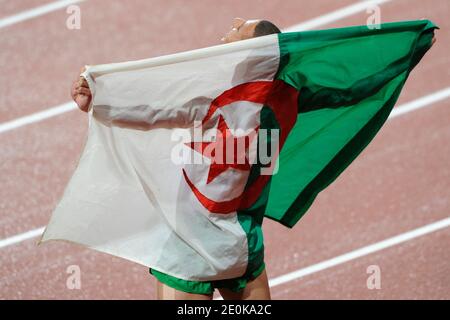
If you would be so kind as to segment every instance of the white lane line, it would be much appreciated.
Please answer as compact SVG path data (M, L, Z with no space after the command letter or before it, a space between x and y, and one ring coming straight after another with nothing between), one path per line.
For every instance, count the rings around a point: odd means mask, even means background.
M450 217L444 219L418 228L381 241L358 249L316 264L289 273L269 280L269 286L273 288L274 287L300 278L321 271L325 270L350 261L382 250L405 242L424 235L446 228L450 226Z
M339 20L351 15L365 10L371 4L381 4L388 1L393 1L391 0L370 0L357 3L318 17L290 27L283 31L305 30L324 25L331 22ZM61 105L47 109L48 113L45 111L35 113L28 116L24 116L15 120L0 124L0 133L21 127L26 125L44 120L71 110L75 109L75 105L68 107L72 102L68 102ZM1 20L0 21L0 28L1 26ZM53 115L52 112L56 112Z
M86 0L60 0L28 10L0 19L0 29L27 20L58 10L67 7L67 6L85 1Z
M41 227L33 230L4 239L0 240L0 248L1 248L16 244L24 241L30 239L40 236L44 231L45 227Z
M67 102L67 103L38 112L25 116L0 124L0 133L8 131L21 127L34 123L39 122L44 120L67 112L78 108L74 102Z
M286 32L301 31L310 30L347 17L366 10L376 5L380 5L387 2L391 1L393 0L371 0L367 1L361 1L359 2L318 17L287 28L282 31Z
M410 102L394 108L390 114L389 118L393 118L400 115L422 108L446 99L450 97L450 87L441 90L433 93L429 95L419 98Z

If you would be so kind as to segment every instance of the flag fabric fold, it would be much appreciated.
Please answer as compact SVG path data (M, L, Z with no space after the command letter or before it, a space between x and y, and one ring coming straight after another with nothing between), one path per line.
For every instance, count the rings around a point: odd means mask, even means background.
M284 33L150 59L120 63L91 66L83 73L93 94L89 115L88 139L77 167L44 233L42 240L63 239L142 264L182 279L193 280L225 279L242 276L251 266L257 266L263 259L261 220L263 215L291 228L305 214L318 194L337 178L371 141L387 119L411 71L431 46L435 25L429 20L383 23L378 30L364 26L315 31ZM236 145L244 140L243 153L247 159L240 163L235 156L225 163L218 161L219 150L226 144ZM281 152L271 153L269 162L249 162L249 154L253 151L258 155L266 144L270 149L274 144ZM260 139L264 130L269 132L264 141Z

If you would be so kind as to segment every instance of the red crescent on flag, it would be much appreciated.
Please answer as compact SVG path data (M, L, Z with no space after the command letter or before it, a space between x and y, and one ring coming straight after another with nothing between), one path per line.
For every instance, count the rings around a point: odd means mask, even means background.
M211 102L210 108L202 122L202 124L209 120L218 109L237 101L245 101L262 104L270 108L273 112L280 126L280 137L279 148L281 149L286 139L288 134L296 122L298 101L298 90L280 80L272 81L259 81L246 83L238 85L224 92ZM223 214L230 213L250 207L258 198L265 185L270 179L270 175L260 175L249 187L248 185L242 194L230 200L220 201L215 201L202 194L189 178L185 170L183 168L183 175L188 185L198 200L209 212ZM271 160L276 162L276 156Z

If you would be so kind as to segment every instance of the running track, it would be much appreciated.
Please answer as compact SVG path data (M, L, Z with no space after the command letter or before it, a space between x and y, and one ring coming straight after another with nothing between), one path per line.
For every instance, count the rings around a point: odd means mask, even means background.
M86 137L87 117L68 105L70 83L83 65L135 59L171 53L216 44L234 16L267 18L286 28L307 21L299 27L327 28L364 24L368 15L364 10L355 10L355 0L333 0L207 1L187 1L137 0L90 0L79 3L82 11L82 30L69 30L64 26L67 15L64 9L50 9L56 6L52 0L0 0L0 299L121 299L125 298L154 299L154 281L148 274L147 268L70 244L55 242L36 247L37 234L46 223L76 165ZM450 299L450 119L450 57L450 22L447 18L450 8L449 0L380 0L382 21L390 21L429 18L440 26L436 44L410 76L393 115L370 145L330 187L320 194L309 212L294 229L289 230L268 220L264 224L267 264L274 299L431 299ZM80 265L82 290L70 290L66 288L67 266ZM381 290L368 290L366 268L377 264L381 270ZM27 10L47 5L48 12ZM50 109L58 111L55 116L39 113Z

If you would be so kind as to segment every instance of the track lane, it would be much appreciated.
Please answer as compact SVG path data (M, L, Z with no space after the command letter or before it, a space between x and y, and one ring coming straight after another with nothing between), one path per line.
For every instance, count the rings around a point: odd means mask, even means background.
M450 242L450 230L446 229L431 234L350 262L277 287L272 294L272 299L395 299L449 299L448 283L450 283L450 276L448 264L450 260L450 251L442 244ZM369 290L367 286L367 266L376 265L380 268L381 282L381 288Z
M442 192L449 189L449 177L445 167L449 152L445 144L448 139L448 102L443 102L427 110L420 110L394 120L382 132L390 128L383 138L376 138L371 146L352 165L341 183L320 195L314 206L298 227L290 231L270 222L265 227L269 275L273 277L290 271L295 268L315 263L353 248L355 243L366 244L428 222L435 218L448 216L448 195ZM151 277L146 283L141 276L148 274L146 268L119 259L67 244L51 244L36 248L32 239L19 245L2 250L0 287L5 288L1 293L13 298L31 297L107 298L153 298L154 294ZM24 133L18 131L0 135L0 145L9 150L7 160L0 165L1 172L14 172L7 175L12 185L11 195L16 202L18 211L12 206L8 214L7 228L1 230L7 234L29 225L37 226L36 222L46 223L49 215L76 163L82 144L85 129L82 115L74 113L70 120L49 122L43 127L39 124L28 127ZM440 75L435 81L443 85L442 69L448 62L443 48L433 58L434 49L424 58L433 60L433 66L415 70L410 79L421 76L422 82L436 74ZM70 264L80 264L83 274L83 290L75 292L65 288L65 268ZM430 93L428 82L405 87L406 93L400 98L409 101L420 96L421 89ZM424 185L431 186L431 196L419 193ZM51 168L50 182L45 182L47 174L38 172ZM430 158L429 153L434 155L427 168L421 160ZM323 283L313 293L323 291L329 283ZM418 176L404 177L407 172L415 172ZM359 199L370 199L355 204L354 195ZM43 189L52 190L52 195L46 195ZM74 145L63 145L63 141L72 141ZM32 178L23 182L19 181L31 174ZM433 274L432 279L440 279L441 274ZM302 295L290 294L289 298L298 298ZM299 287L298 282L284 286ZM440 12L433 12L434 17L442 16ZM434 10L439 11L444 7L437 5ZM275 288L272 293L275 297L279 289ZM397 16L404 16L409 14L404 11ZM372 208L377 208L380 212L373 212ZM27 270L27 275L20 271ZM422 64L431 63L424 60ZM34 167L33 171L27 161ZM280 233L287 236L281 238ZM33 155L31 159L29 149Z
M0 123L67 102L70 98L69 91L71 83L77 76L81 67L85 65L139 59L219 44L221 36L229 29L233 16L252 17L265 17L272 19L282 27L291 25L318 16L325 10L330 11L355 2L352 0L342 0L337 3L331 0L322 0L323 7L311 3L301 4L295 0L273 0L262 5L257 1L241 1L233 0L225 2L193 0L187 5L183 0L155 0L151 1L139 0L120 1L116 0L98 0L81 2L81 30L68 30L65 25L68 15L62 10L0 30L0 69L5 76L0 77ZM211 16L211 12L221 12Z

